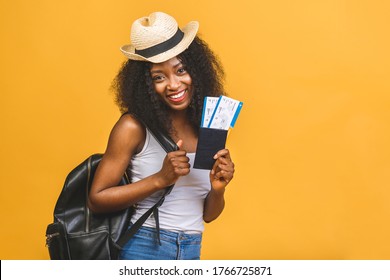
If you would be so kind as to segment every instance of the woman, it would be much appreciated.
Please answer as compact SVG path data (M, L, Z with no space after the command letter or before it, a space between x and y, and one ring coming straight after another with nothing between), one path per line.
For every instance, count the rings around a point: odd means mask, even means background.
M176 184L159 209L160 231L161 245L156 240L155 220L152 214L143 226L123 248L120 258L125 259L199 259L203 227L203 222L211 222L220 215L224 207L224 193L226 187L233 177L234 166L227 149L219 150L214 157L215 163L211 171L191 168L195 154L204 96L219 96L224 94L222 84L223 72L216 58L202 40L196 36L198 26L198 22L191 22L181 30L174 19L165 13L157 12L147 17L140 18L133 23L131 33L131 45L125 45L120 49L128 58L116 78L114 85L117 92L117 102L124 113L112 129L105 154L96 172L89 198L90 207L93 212L109 212L136 205L136 210L132 217L132 223L136 221L142 214L158 201L164 189L171 184ZM166 154L142 123L153 129L158 128L167 134L177 143L179 150ZM116 186L123 174L130 165L133 183L120 187Z

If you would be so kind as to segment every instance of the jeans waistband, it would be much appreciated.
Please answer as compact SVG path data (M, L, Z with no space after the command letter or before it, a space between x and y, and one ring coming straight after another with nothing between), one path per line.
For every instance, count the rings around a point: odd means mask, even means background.
M168 240L166 239L175 240L180 240L182 241L187 240L191 240L195 242L201 242L202 238L202 233L196 232L198 233L190 233L182 231L173 231L162 229L160 229L160 238L163 239ZM156 237L157 231L157 229L152 227L141 226L138 232L140 234L147 235L151 237Z

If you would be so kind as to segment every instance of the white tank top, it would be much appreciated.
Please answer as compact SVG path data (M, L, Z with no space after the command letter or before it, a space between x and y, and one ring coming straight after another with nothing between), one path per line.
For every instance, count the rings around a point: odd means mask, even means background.
M159 209L159 214L160 228L173 231L196 232L200 233L204 231L203 216L204 202L207 195L210 190L209 170L194 169L192 168L194 161L195 153L186 153L190 159L191 169L188 175L180 177L169 195L167 195L163 204ZM161 170L162 164L166 153L150 132L146 129L146 137L144 146L139 154L134 155L131 161L132 178L132 182L136 182ZM137 203L136 209L131 219L133 223L139 218L151 207L155 204L162 195L163 191L158 191L149 197ZM156 227L155 220L152 213L143 226Z

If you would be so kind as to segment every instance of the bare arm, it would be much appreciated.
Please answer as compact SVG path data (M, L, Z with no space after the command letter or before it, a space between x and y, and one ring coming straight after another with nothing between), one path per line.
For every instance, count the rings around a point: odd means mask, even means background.
M214 157L216 161L210 173L211 190L206 198L204 206L204 211L203 218L205 222L210 222L214 220L221 214L223 210L225 205L225 201L224 197L225 189L228 184L232 179L234 174L234 164L231 160L229 151L227 149L223 149L218 152Z
M149 196L155 192L164 188L175 182L179 177L186 174L186 170L189 169L188 159L183 151L177 151L168 154L164 160L162 169L158 172L137 182L124 186L117 186L127 167L133 155L142 149L145 139L145 129L140 123L129 115L124 115L118 121L111 132L106 151L96 171L89 196L89 208L94 212L111 212L126 208Z

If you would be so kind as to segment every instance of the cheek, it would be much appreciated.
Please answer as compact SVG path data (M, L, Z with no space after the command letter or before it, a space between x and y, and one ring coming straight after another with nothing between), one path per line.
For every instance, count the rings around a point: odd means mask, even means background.
M187 77L183 77L182 82L183 84L187 85L188 88L191 94L193 93L192 80L191 76L189 75L185 76Z
M154 89L157 94L162 95L164 92L164 85L163 87L162 83L156 83L158 84L154 84Z
M184 78L183 82L187 84L188 85L192 85L192 79L190 75L188 75Z

